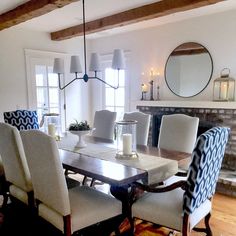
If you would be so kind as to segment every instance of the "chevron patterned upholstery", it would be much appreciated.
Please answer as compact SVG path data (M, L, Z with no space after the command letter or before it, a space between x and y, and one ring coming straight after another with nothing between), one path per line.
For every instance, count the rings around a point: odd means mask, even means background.
M215 127L199 136L197 141L192 155L192 161L190 165L188 174L187 183L188 186L184 194L184 203L183 207L185 213L190 214L203 203L208 199L212 197L215 192L217 181L221 167L222 162L224 155L226 144L227 143L230 130L229 128L221 127Z
M17 111L4 112L4 122L16 127L19 130L40 129L39 128L37 112L36 111L22 110L15 110Z

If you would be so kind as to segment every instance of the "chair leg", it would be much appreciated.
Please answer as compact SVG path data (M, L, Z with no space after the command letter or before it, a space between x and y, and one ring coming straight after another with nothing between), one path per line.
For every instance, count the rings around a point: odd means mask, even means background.
M182 236L190 236L189 220L189 216L186 214L184 214L183 221L182 232Z
M6 181L5 176L1 176L2 186L3 203L2 206L3 208L7 206L8 201L9 197L9 183Z
M71 216L69 215L65 215L67 216L63 216L64 226L64 235L67 236L71 236Z
M69 176L68 175L69 170L67 169L65 169L64 174L65 176Z
M205 228L200 228L194 227L193 230L197 232L202 232L206 233L207 236L212 236L212 233L209 222L211 215L209 212L207 216L206 214L204 221L205 221Z
M207 213L209 214L205 217L205 221L206 231L207 236L212 236L212 233L209 222L210 221L211 213Z
M8 200L9 196L10 195L6 192L4 193L3 194L3 201L2 208L5 208L7 205Z
M134 225L135 219L131 217L128 217L130 224L131 228L130 231L130 235L133 236L135 231L135 223Z
M82 183L82 185L86 185L87 180L87 176L84 176Z
M90 185L90 187L94 187L94 186L96 179L94 178L92 178Z

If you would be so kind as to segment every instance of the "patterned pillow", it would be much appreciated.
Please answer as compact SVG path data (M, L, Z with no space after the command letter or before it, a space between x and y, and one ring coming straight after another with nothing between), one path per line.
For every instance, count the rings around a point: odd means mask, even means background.
M4 112L4 122L16 127L19 130L40 129L39 128L37 112L36 111L22 110L15 110L17 111Z
M187 183L187 188L184 195L184 203L183 208L185 213L189 214L191 213L202 204L205 200L210 198L214 195L219 174L224 155L225 149L227 143L230 130L229 128L221 127L214 127L198 137L192 156L192 161L190 165L188 174Z

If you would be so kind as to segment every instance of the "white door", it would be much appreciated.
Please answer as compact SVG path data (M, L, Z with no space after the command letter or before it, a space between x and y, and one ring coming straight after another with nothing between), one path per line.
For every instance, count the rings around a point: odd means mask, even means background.
M42 118L45 113L55 113L59 114L58 131L65 131L66 114L65 97L64 91L61 91L58 86L58 75L53 73L53 58L30 58L30 84L28 80L29 100L29 106L32 108L37 110L39 122L43 119Z

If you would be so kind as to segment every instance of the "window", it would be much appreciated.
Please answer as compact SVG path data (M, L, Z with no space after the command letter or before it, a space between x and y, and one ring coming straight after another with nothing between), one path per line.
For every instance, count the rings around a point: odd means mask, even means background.
M28 108L33 110L37 110L38 119L41 123L43 114L48 113L55 113L59 114L59 119L54 116L46 119L47 121L52 120L58 124L58 132L65 130L66 119L65 100L65 92L60 90L58 86L58 75L53 73L53 64L54 58L59 56L63 57L65 54L60 55L50 52L46 52L28 49L25 49L27 76L28 100ZM45 126L41 130L47 130L46 123L48 122L45 122Z
M58 79L57 75L52 73L53 69L52 66L42 65L35 65L35 71L36 87L37 109L38 116L40 121L42 118L43 114L48 113L60 113L60 100L58 83Z
M112 88L107 85L105 85L105 109L117 112L117 120L122 120L125 108L125 71L120 69L119 74L119 87L118 89L114 89ZM106 68L105 71L105 81L110 84L115 85L116 85L116 81L118 81L118 74L117 70L113 70L112 68Z

